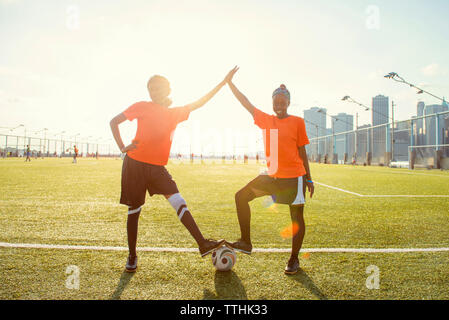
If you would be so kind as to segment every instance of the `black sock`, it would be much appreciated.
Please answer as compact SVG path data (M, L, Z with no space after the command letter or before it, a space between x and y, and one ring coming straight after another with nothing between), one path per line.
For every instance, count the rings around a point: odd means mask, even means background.
M236 207L241 234L241 239L246 242L250 244L251 242L250 227L251 213L249 203L250 198L247 193L249 193L244 189L241 191L237 192L235 198Z
M291 257L298 257L300 249L301 249L305 233L305 225L303 215L304 206L290 206L290 209L292 224L297 224L298 227L298 231L292 236L292 248Z
M140 213L140 211L138 212L133 214L129 214L128 216L127 223L127 228L128 242L129 252L130 256L134 257L137 255L136 252L137 235L138 231L138 221Z

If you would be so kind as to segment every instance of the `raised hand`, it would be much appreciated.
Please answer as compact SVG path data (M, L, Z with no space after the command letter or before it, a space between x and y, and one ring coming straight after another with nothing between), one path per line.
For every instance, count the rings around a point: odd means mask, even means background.
M231 82L233 77L235 74L239 69L239 67L235 66L226 76L224 80L225 83L227 83Z

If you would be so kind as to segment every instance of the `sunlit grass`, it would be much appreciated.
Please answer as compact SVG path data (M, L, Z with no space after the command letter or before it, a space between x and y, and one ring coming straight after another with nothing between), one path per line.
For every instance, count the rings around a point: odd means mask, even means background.
M285 276L282 271L289 257L288 253L255 253L251 256L240 255L232 273L216 274L208 257L201 259L197 253L140 253L139 270L133 278L122 275L127 252L45 250L41 249L0 249L0 298L5 299L79 299L107 299L111 298L134 299L321 299L385 299L449 299L447 287L449 257L447 253L357 254L313 253L300 259L304 271L293 278ZM30 163L9 159L0 161L0 242L28 243L126 246L126 207L119 204L121 159L80 159L77 165L69 159L34 160ZM447 232L449 228L449 198L363 198L317 185L313 200L308 197L305 211L306 233L303 248L333 247L370 248L449 247ZM234 193L259 174L260 166L256 164L224 164L220 162L192 165L187 161L181 164L171 163L168 167L193 215L205 236L233 240L239 237L239 228L234 206ZM355 167L312 164L312 174L315 181L365 195L411 194L449 195L449 174L438 171L415 171L374 167ZM162 196L148 197L139 222L138 246L165 247L196 247L193 239L178 220L172 208ZM291 240L282 238L281 231L290 225L288 206L270 206L261 198L252 202L252 232L253 246L261 248L289 248ZM65 289L65 268L72 264L81 267L81 290ZM366 267L373 264L381 269L381 289L369 290L365 287Z

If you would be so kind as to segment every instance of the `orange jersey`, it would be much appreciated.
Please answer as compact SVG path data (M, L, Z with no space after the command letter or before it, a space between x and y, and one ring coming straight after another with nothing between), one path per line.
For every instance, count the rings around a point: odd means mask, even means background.
M309 142L306 131L304 119L296 116L291 115L284 119L280 119L273 115L267 114L254 107L254 123L259 127L264 130L264 144L268 167L272 166L274 172L269 172L270 177L283 178L293 178L305 175L306 173L303 162L299 155L298 147L307 145ZM277 161L270 158L271 149L276 147L277 144ZM269 135L277 133L272 129L277 130L278 141L274 141L275 135L272 139ZM275 157L276 153L274 150L273 157Z
M156 165L166 165L168 161L173 135L177 124L188 119L190 112L190 107L184 107L166 108L152 102L147 102L143 101L134 104L122 113L131 121L137 118L137 130L136 135L132 142L138 147L126 154L131 158L138 161Z

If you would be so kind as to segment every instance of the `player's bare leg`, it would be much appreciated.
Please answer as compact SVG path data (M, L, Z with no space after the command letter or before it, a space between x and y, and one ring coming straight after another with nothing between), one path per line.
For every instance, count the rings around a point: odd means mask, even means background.
M128 239L129 255L126 267L126 272L135 272L137 268L137 257L136 248L138 228L138 222L141 210L141 208L129 208L127 222L127 231Z
M231 247L238 251L248 254L251 254L252 248L250 230L251 211L248 203L257 198L268 194L263 191L259 190L255 190L248 187L244 187L235 194L235 200L238 219L240 227L241 234L241 238L237 241L233 243L228 243Z
M305 233L305 224L303 215L304 207L303 205L289 205L290 211L292 224L296 224L298 227L298 231L292 235L292 247L291 256L287 265L285 269L285 274L295 274L299 269L299 253L302 246L303 241Z

